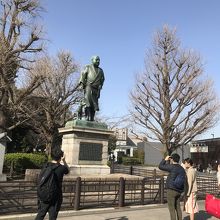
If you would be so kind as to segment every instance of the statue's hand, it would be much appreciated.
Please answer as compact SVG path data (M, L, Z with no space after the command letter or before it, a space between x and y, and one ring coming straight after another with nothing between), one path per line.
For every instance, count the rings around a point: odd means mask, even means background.
M81 89L85 89L85 85L81 82L79 82L77 86L78 87Z

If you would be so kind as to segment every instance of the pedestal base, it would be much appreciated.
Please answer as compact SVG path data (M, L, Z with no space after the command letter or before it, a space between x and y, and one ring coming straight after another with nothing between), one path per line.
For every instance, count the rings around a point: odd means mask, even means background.
M6 175L7 174L0 174L0 181L6 181L7 180Z
M70 170L70 176L80 176L84 175L88 176L93 175L106 175L110 174L110 167L109 167L106 165L71 165L69 166Z
M65 154L66 161L70 168L70 176L78 176L105 175L110 174L110 169L107 165L108 157L108 146L109 136L113 134L113 131L108 130L106 125L101 123L76 120L69 122L65 128L60 128L59 131L63 135L62 142L62 149Z

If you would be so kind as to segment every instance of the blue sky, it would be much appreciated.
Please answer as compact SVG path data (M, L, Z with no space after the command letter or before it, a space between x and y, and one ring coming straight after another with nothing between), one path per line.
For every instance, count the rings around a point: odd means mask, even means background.
M101 93L100 104L102 114L111 117L120 116L126 114L129 104L129 99L128 95L130 90L134 84L134 75L138 72L142 71L144 64L144 59L146 50L151 47L154 33L165 24L169 25L177 28L177 35L180 39L184 48L191 48L200 53L203 58L205 74L209 76L213 79L217 94L220 95L220 34L220 0L186 0L182 1L174 0L71 0L42 0L42 4L47 11L42 16L47 38L49 40L48 49L51 54L55 54L60 50L69 50L77 61L83 66L89 63L92 55L99 55L101 59L100 67L103 68L106 79ZM201 137L211 138L213 132L215 137L220 137L220 124Z

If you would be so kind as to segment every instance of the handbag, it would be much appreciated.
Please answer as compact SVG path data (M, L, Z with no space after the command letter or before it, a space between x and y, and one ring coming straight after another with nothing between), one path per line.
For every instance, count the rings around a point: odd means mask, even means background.
M205 203L205 209L207 213L218 218L220 218L220 199L216 198L215 196L210 194L206 194Z

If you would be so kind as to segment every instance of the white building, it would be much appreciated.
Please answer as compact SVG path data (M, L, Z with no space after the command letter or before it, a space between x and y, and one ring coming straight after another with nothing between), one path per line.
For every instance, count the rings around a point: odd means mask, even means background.
M131 135L128 136L128 129L126 128L122 128L124 129L115 129L115 133L117 141L116 144L116 148L114 151L115 161L117 161L119 156L121 155L121 156L125 155L131 157L133 157L133 153L135 149L136 150L138 146L138 144L142 142L140 139L138 139Z
M140 148L144 150L144 164L147 165L153 166L157 166L164 157L163 152L164 152L163 145L159 142L152 142L144 141L132 135L128 135L128 131L127 127L122 129L115 129L115 135L117 140L116 144L116 148L114 151L115 161L118 161L118 157L126 156L133 157L133 152L139 148L140 150ZM188 144L179 148L175 151L174 152L179 154L180 156L180 161L184 159L185 158L190 157L190 145Z

